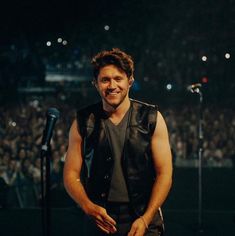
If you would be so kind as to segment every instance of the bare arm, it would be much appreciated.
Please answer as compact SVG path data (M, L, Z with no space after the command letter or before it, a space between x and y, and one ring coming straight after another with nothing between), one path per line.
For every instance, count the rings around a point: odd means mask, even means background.
M153 186L151 196L146 210L142 217L138 219L133 223L129 236L134 235L143 235L146 229L146 227L151 221L156 212L161 206L165 200L168 194L171 187L172 181L172 159L169 141L167 128L164 120L160 112L158 112L157 119L157 124L151 141L152 155L154 163L154 167L157 175L156 180Z
M80 180L81 169L83 161L82 156L81 148L82 142L82 138L78 130L78 126L76 120L72 124L69 135L69 145L65 161L64 170L64 184L67 191L76 203L78 203L86 214L93 218L96 223L97 227L98 227L102 230L107 233L116 231L116 228L114 226L116 223L107 213L105 209L95 204L91 201L87 195L85 190Z
M64 184L67 191L74 201L79 204L84 211L86 211L86 209L87 205L91 204L91 202L88 197L80 181L80 176L82 164L82 158L81 149L82 139L78 132L77 127L77 123L78 122L74 121L70 129L69 138L69 144L65 160L64 171Z

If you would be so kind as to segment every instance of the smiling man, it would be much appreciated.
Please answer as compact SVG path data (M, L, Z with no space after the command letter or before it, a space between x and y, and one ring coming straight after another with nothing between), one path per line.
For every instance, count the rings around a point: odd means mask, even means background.
M76 203L80 205L86 215L84 223L84 235L100 236L110 234L117 236L143 236L162 235L164 228L161 207L167 196L172 182L172 161L167 129L163 118L156 106L137 101L129 98L129 91L134 81L133 73L134 65L132 58L124 52L118 49L99 52L92 60L94 78L93 83L101 98L101 102L87 107L77 112L77 117L70 128L69 143L64 169L64 183L67 190Z

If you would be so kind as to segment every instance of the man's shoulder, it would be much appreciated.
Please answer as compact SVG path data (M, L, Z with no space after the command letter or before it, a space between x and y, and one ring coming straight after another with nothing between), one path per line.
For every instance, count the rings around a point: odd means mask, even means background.
M147 129L149 129L150 134L152 135L154 132L156 126L157 114L158 110L157 105L155 105L144 102L137 100L131 99L132 107L133 107L132 112L131 123L133 126L140 125L141 125Z
M141 101L133 99L130 99L130 100L134 107L135 106L140 108L141 107L151 108L157 110L158 110L158 106L157 105L148 103Z
M80 128L81 133L83 132L83 128L81 127L94 127L95 121L97 118L102 116L102 102L99 102L92 104L82 108L78 110L77 109L77 114L76 119L78 124Z
M101 102L94 103L83 107L77 110L77 114L81 114L80 115L84 114L95 113L101 110L102 108L102 102L100 101Z

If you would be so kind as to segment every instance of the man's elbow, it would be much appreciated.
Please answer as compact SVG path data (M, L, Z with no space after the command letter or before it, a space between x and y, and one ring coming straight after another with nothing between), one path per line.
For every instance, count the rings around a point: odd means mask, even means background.
M170 189L173 183L173 169L172 167L167 169L161 170L160 169L157 173L157 178L155 179L162 179L163 182L165 182L166 186L167 184Z
M69 187L73 181L73 179L75 179L74 175L72 170L69 170L69 169L65 167L63 173L63 183L66 190L70 189L69 188Z

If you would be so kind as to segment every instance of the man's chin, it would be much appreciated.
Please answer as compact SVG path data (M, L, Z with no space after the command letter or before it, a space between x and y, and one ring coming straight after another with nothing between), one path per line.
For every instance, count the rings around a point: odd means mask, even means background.
M107 104L115 109L120 105L120 101L119 103L115 102L111 102L113 103L109 103Z
M115 110L121 103L121 101L112 101L105 99L105 103L110 106L114 108Z

